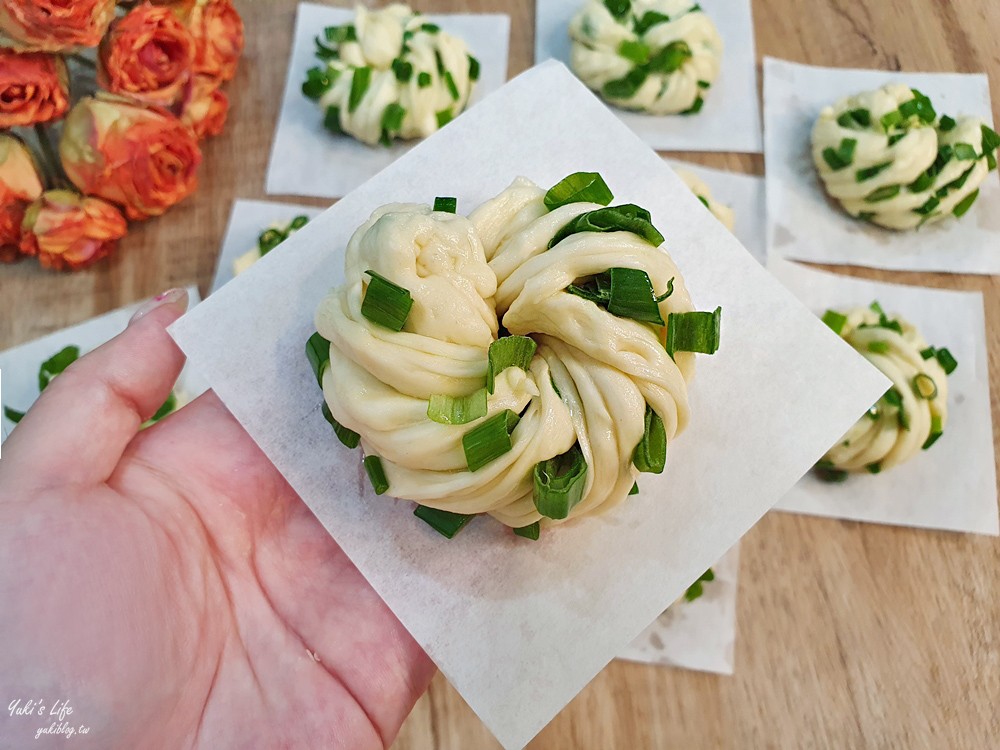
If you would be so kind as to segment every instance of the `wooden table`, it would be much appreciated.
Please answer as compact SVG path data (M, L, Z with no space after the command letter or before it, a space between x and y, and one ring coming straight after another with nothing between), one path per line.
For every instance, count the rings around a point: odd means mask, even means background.
M1000 540L771 513L748 534L743 545L735 677L721 677L635 664L613 663L542 732L531 748L860 748L992 748L1000 742ZM245 60L229 91L234 106L225 134L206 145L200 193L162 218L135 226L113 261L74 275L51 274L30 263L0 268L0 350L171 287L196 282L206 292L233 198L264 198L264 176L290 48L295 0L236 0L249 30ZM994 36L1000 28L998 0L826 0L754 0L758 54L826 65L934 71L989 72L994 102L1000 102L1000 53ZM404 726L394 748L455 750L496 747L494 739L440 675ZM534 3L526 0L421 0L414 4L423 11L502 11L512 15L511 75L532 65ZM985 292L992 371L999 372L1000 289L996 278L884 272L838 268L843 274ZM763 160L758 156L684 154L709 165L762 174ZM994 376L993 425L1000 425L997 380Z

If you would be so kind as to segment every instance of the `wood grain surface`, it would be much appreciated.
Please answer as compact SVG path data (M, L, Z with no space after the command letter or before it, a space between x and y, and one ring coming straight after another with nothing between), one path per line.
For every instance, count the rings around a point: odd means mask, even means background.
M722 677L626 663L612 663L532 742L532 748L996 748L1000 740L1000 540L771 513L749 533L743 545L735 677ZM199 194L163 217L134 226L113 261L77 274L52 274L29 262L0 269L0 350L174 286L196 283L206 292L233 198L264 198L264 176L290 49L295 0L236 0L248 28L244 63L229 90L233 108L225 134L207 144ZM1000 102L1000 2L995 0L753 0L758 54L823 65L892 69L990 73L993 102ZM499 746L440 674L402 729L394 749L464 750ZM998 426L996 375L1000 353L1000 289L996 278L841 269L837 272L873 278L984 292L993 387L993 423ZM534 2L519 0L415 0L422 11L506 12L512 16L511 76L532 65ZM683 154L711 166L762 174L764 160L757 155Z

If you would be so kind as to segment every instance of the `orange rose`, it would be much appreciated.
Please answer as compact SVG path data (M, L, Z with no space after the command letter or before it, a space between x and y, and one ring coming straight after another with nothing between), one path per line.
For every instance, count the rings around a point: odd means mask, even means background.
M119 210L108 202L95 198L81 196L69 191L53 190L44 193L26 209L22 225L21 250L25 255L37 255L42 266L56 270L79 270L109 255L117 245L117 241L127 232L127 223Z
M226 94L220 90L217 82L210 77L198 75L193 77L186 88L180 116L181 120L193 130L199 139L217 135L222 131L228 113L229 103Z
M169 8L174 13L176 17L183 21L188 18L197 1L198 0L147 0L156 6Z
M92 47L97 46L114 17L116 4L115 0L0 0L0 46L22 51L40 51L57 52L78 47Z
M0 132L0 262L13 262L19 258L19 246L23 216L28 204L42 194L43 187L34 158L22 141L11 135Z
M229 80L235 75L236 67L244 45L244 31L242 19L229 0L198 0L188 19L188 25L195 42L194 72L212 77L220 82Z
M113 23L108 34L102 42L99 53L98 84L107 90L144 103L168 106L176 102L189 76L194 53L192 36L169 8L159 8L147 3L137 7Z
M130 219L142 219L164 213L167 209L193 193L197 186L197 169L202 159L196 137L190 128L166 110L136 105L112 96L100 94L96 98L88 97L77 103L66 118L59 149L64 171L82 193L99 196L122 206Z
M20 54L0 48L0 129L48 122L63 117L69 106L68 75L65 64L61 57L42 53L28 53Z

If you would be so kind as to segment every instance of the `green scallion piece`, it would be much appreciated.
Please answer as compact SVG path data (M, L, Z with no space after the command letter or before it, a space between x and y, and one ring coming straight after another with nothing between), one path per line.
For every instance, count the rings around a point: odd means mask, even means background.
M931 428L927 439L922 446L922 450L927 450L943 435L942 419L940 415L931 415Z
M938 129L942 132L948 132L954 129L957 123L953 118L947 115L942 115L938 124Z
M457 211L457 198L453 197L436 197L433 206L433 210L439 212L443 212L455 214Z
M465 515L432 508L418 504L414 511L414 515L422 520L446 538L451 539L468 524L475 515Z
M710 582L716 578L713 570L710 567L701 577L689 586L685 593L685 600L689 602L694 601L702 596L704 592L703 583Z
M470 471L475 472L511 450L512 446L511 434L519 421L520 417L511 410L507 409L492 416L465 434L462 441L467 464Z
M934 355L947 375L949 375L957 368L958 364L957 360L956 360L947 348L939 348L941 349L936 349Z
M880 118L880 122L886 132L888 132L893 127L902 123L905 119L898 109L884 115Z
M837 119L837 123L843 127L854 129L870 127L871 121L870 110L861 108L844 111Z
M468 56L469 62L469 69L468 73L470 81L476 81L479 79L481 72L481 66L479 60L470 55Z
M897 196L900 191L900 185L886 185L871 192L864 198L865 202L872 203L887 200Z
M444 76L443 77L447 88L453 100L458 101L460 98L460 93L453 76L450 71L445 71Z
M881 462L876 462L867 465L866 468L869 473L874 474L879 474L881 471Z
M929 171L925 171L914 181L907 186L910 192L922 192L930 187L934 183L935 175Z
M398 103L394 102L388 105L383 112L381 123L382 129L390 133L400 132L407 110Z
M934 347L929 347L920 351L921 358L925 360L929 359L935 356L936 350Z
M39 392L42 392L56 376L60 374L79 358L80 352L79 347L73 345L69 345L58 352L40 365L38 376Z
M639 488L637 482L634 482L633 485L628 494L630 496L639 494Z
M321 410L324 417L332 426L335 434L342 444L351 449L356 448L360 441L360 435L341 424L334 418L329 408L328 404L324 401Z
M613 195L603 178L597 172L577 172L566 177L549 189L544 198L544 204L550 212L562 206L580 202L595 203L606 207L613 199Z
M888 146L893 146L905 137L907 133L896 133L889 136L888 141Z
M425 88L431 85L432 79L430 73L426 72L420 72L417 79L418 87L421 88Z
M691 115L699 113L703 107L704 103L704 99L699 95L695 100L691 107L687 109L680 112L679 114L683 116Z
M650 59L651 50L649 46L638 41L626 40L622 40L617 49L618 55L639 65L645 64Z
M814 472L818 478L822 481L830 483L841 483L847 480L849 472L836 468L832 462L821 460L816 463L814 467Z
M667 45L650 59L646 67L649 71L669 74L677 71L689 60L693 58L693 53L688 43L682 40L676 40Z
M899 107L899 113L905 119L915 115L925 122L930 123L934 122L937 116L930 99L916 89L910 89L915 98L902 103Z
M698 87L704 90L711 88L711 83L707 81L703 80L699 80L697 83Z
M838 171L847 167L852 164L857 143L856 139L845 138L841 140L838 148L836 149L829 147L823 150L822 155L824 160L833 171Z
M364 458L363 464L376 495L383 495L389 488L389 483L387 478L380 458L375 455L369 455Z
M981 125L982 141L982 149L984 153L991 153L1000 147L1000 135L985 124Z
M926 217L940 205L940 199L934 196L932 196L920 206L912 210L913 212Z
M671 358L677 351L713 354L719 349L721 322L721 306L712 312L671 313L667 317L666 349Z
M287 235L279 229L273 228L268 228L261 233L258 237L258 249L262 257L271 251L287 238Z
M324 28L324 35L327 41L332 43L341 44L347 42L357 41L357 35L355 26L350 24L342 26L333 26Z
M978 189L968 195L957 204L953 208L952 212L955 217L960 217L967 213L978 197L979 193Z
M654 289L647 273L639 269L623 268L611 268L610 272L611 282L611 292L607 307L608 312L619 317L626 318L663 326L664 322L660 312Z
M840 335L847 320L846 316L833 310L827 310L822 317L822 322L824 323L837 334Z
M318 332L314 332L309 338L306 343L306 354L318 383L322 388L322 378L325 370L329 363L330 351L330 342L323 337Z
M890 347L888 343L884 341L870 341L867 346L867 350L872 353L885 354L889 352Z
M518 536L531 540L536 541L540 538L540 522L537 521L527 526L512 529L513 533Z
M309 221L309 217L305 215L299 215L294 217L289 224L289 232L296 231L300 229L306 225Z
M313 100L319 100L332 86L339 72L335 70L324 69L319 67L315 67L308 70L306 80L302 85L302 91L305 96Z
M604 0L604 5L615 18L620 20L626 17L631 10L631 4L630 0Z
M329 106L326 110L324 118L324 127L331 132L340 135L345 133L340 123L340 109L335 106Z
M648 78L647 66L633 68L624 78L608 81L602 88L602 92L605 97L611 99L629 99L635 95Z
M667 444L664 426L661 419L647 403L644 418L644 435L633 451L633 464L639 472L660 474L664 470Z
M913 377L912 385L913 391L918 398L929 400L936 398L938 394L938 388L933 378L924 373L919 373Z
M565 519L582 498L586 483L588 467L578 443L563 454L538 463L534 468L533 475L534 480L533 501L537 511L543 516L554 519Z
M580 214L561 228L549 242L548 246L549 250L567 237L580 232L607 232L622 231L634 233L656 247L663 243L664 238L651 222L649 212L642 208L633 204L607 207Z
M398 81L405 84L411 80L413 72L413 65L410 63L401 59L397 59L393 61L392 66L393 71Z
M463 397L454 397L446 395L435 394L430 397L427 411L427 415L430 420L440 424L457 425L466 424L487 415L487 393L484 387Z
M3 410L4 414L8 420L15 424L19 423L24 416L25 416L25 412L20 412L5 406L4 406Z
M978 155L974 147L970 144L961 142L953 144L953 153L955 158L959 160L974 160L978 158Z
M372 322L394 331L402 330L413 302L410 292L371 270L364 272L371 277L364 295L361 308L362 315Z
M349 97L348 110L352 114L357 108L361 102L370 85L372 69L369 65L354 69Z
M447 108L436 112L436 120L438 128L442 128L446 125L453 119L454 115L450 108Z
M651 27L671 21L668 15L654 11L646 11L641 18L637 18L634 23L634 33L639 36L644 35Z
M509 367L517 367L527 372L537 348L536 342L528 336L505 336L491 343L488 351L487 388L489 395L494 393L496 377Z
M862 169L856 171L856 181L859 183L873 178L893 165L893 160L879 164L870 167Z
M430 23L425 23L421 25L420 30L425 32L429 34L435 34L440 32L440 28L438 25Z

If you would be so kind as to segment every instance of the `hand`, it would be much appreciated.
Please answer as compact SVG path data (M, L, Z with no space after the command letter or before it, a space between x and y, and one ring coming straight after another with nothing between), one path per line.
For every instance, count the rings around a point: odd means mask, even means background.
M70 726L87 725L91 731L71 738L72 748L199 747L379 748L388 746L434 672L432 664L273 466L211 392L147 430L138 430L168 396L184 360L164 329L187 307L186 293L177 291L162 295L158 306L133 321L117 338L76 362L53 382L4 444L0 473L0 747L67 747L65 735L34 736L57 717L9 716L8 704L15 699L69 700L74 713L65 719Z

